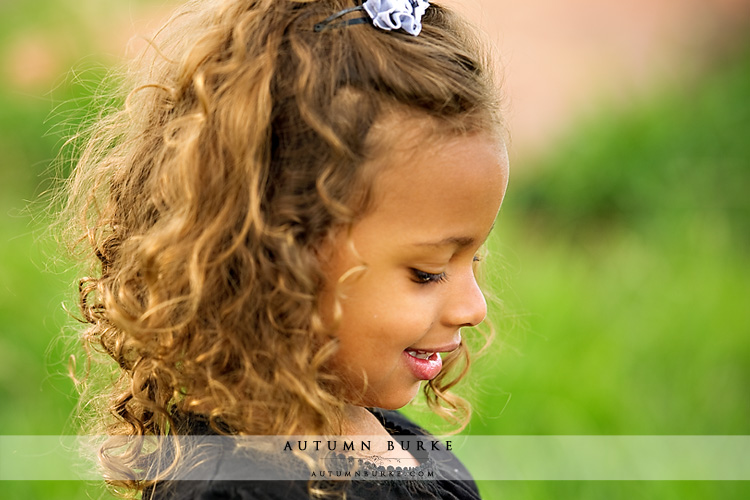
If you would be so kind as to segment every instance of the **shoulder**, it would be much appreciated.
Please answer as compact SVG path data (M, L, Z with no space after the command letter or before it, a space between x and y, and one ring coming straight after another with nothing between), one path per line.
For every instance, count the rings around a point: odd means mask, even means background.
M274 460L272 455L237 448L232 441L237 436L231 428L220 422L211 423L205 415L178 412L173 415L175 434L180 437L181 449L181 459L179 467L171 472L171 479L158 481L143 490L142 500L309 500L307 481L274 478L284 477L286 472L290 472L286 477L294 477L291 473L300 463L291 459L284 462ZM169 456L174 454L174 450L162 450Z
M279 479L285 477L282 470L268 457L255 454L239 456L233 453L225 453L220 450L216 453L202 454L197 466L189 468L190 475L183 476L186 480L160 481L143 491L143 500L307 500L311 498L308 488L308 481ZM323 481L315 483L326 489L346 489L346 499L357 500L414 500L418 499L475 500L480 498L476 485L465 467L453 453L443 448L439 454L429 453L424 458L423 468L433 468L436 474L434 479L390 479L391 470L378 468L377 473L384 472L383 480ZM432 436L421 427L398 412L374 408L370 410L392 436ZM193 420L183 429L190 433L211 434L210 428L198 418Z
M161 481L143 491L142 500L299 500L309 500L306 483L305 481L215 481Z

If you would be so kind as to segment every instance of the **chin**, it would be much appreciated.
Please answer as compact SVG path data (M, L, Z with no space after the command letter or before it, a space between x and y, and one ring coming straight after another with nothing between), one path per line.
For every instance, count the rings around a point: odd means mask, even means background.
M373 394L371 398L368 398L368 402L367 406L380 408L388 410L397 410L409 404L416 396L420 388L420 384L416 384L412 390L405 390L398 393L389 394L386 398L384 394Z

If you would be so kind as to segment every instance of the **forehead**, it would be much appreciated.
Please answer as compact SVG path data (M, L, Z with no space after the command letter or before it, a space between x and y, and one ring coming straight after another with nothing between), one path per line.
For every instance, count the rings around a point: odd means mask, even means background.
M437 237L441 232L449 236L465 233L468 227L490 227L497 213L507 184L508 164L504 144L495 134L477 133L469 135L456 135L434 134L432 130L401 126L401 134L393 133L387 134L395 137L376 165L372 186L371 222L378 222L382 230L405 237Z

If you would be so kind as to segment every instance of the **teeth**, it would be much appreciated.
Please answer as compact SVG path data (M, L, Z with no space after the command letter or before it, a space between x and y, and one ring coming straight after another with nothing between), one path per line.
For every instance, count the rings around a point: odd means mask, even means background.
M414 357L426 360L430 358L433 354L432 352L423 351L409 350L408 349L407 353Z

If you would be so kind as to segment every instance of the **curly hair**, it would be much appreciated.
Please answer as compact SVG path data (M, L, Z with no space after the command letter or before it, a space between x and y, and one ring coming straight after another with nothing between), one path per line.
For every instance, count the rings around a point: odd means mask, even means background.
M334 229L350 226L371 207L370 185L373 173L361 167L372 160L380 142L394 139L368 132L377 124L399 112L431 119L437 134L463 134L500 129L497 91L483 46L463 19L433 3L423 18L423 32L417 37L397 32L387 33L367 25L314 32L315 23L351 5L345 0L229 0L190 2L158 33L123 87L124 106L100 118L88 132L68 188L68 204L61 216L92 265L91 274L80 281L79 305L85 322L84 345L116 362L117 380L104 388L98 423L109 436L168 435L174 410L196 412L237 432L253 434L335 433L341 428L343 382L328 367L337 346L332 326L323 321L318 304L322 275L315 249ZM447 391L464 375L470 358L464 345L445 359L446 370L424 387L428 403L439 413L465 423L467 403ZM106 471L126 471L136 466L132 455L115 451L115 442L104 445L100 458ZM144 485L135 479L118 483L136 490Z

